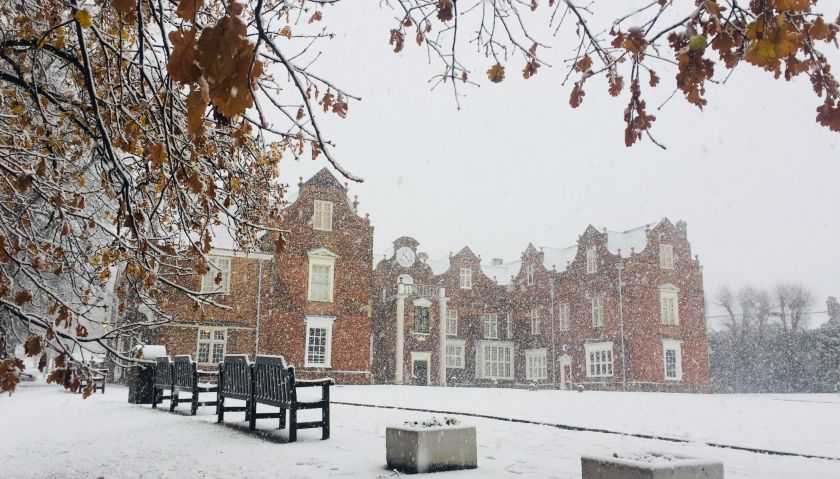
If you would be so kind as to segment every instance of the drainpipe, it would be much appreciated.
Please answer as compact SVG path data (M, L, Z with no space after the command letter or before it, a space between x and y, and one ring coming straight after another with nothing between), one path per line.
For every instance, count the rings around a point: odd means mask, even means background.
M261 315L261 296L262 274L263 260L261 257L258 262L258 281L257 285L256 308L256 317L255 340L255 359L259 352L260 323Z
M404 330L405 300L407 296L404 292L401 282L397 284L398 292L396 296L396 302L395 355L395 376L394 380L395 384L403 384L404 360Z
M556 346L555 323L555 278L552 274L550 281L550 304L551 334L551 378L552 384L557 384L556 371Z
M439 362L439 385L443 386L447 386L446 367L446 344L447 340L446 327L447 305L447 300L444 287L440 287L438 299L439 303L439 350L438 354Z
M622 390L627 391L627 384L626 377L627 371L626 362L625 339L623 311L623 289L622 274L624 263L623 259L619 259L616 265L618 272L619 309L620 319L621 350L622 364Z

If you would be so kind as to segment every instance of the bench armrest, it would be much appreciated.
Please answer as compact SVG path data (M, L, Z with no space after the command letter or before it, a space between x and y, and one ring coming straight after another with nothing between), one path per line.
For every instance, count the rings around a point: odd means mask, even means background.
M335 381L331 378L323 378L325 379L305 380L295 380L295 388L306 387L310 387L331 386L335 384Z

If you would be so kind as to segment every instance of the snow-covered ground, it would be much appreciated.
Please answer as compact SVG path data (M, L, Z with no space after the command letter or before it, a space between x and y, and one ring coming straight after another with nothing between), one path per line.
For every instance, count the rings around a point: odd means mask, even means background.
M706 446L701 443L710 442L840 458L840 395L737 395L733 396L505 390L376 386L344 386L333 388L332 399L338 401L465 412L638 433L684 438L699 442L684 444L601 433L570 431L547 426L468 417L460 420L478 427L479 469L436 474L440 478L529 477L580 478L580 455L608 455L613 452L640 453L651 451L707 457L724 461L727 478L840 478L840 461L768 455ZM298 443L283 443L286 431L270 433L274 441L243 432L243 423L217 425L211 408L201 408L195 418L128 404L126 388L110 386L106 395L97 394L86 400L52 386L22 384L13 396L0 396L4 445L0 450L1 477L18 478L116 478L355 477L372 479L398 477L385 469L384 435L386 426L431 417L429 413L334 404L332 408L332 439L320 442L320 430L301 430ZM267 431L276 426L276 420L260 420L260 427ZM242 419L242 413L227 413L227 420Z

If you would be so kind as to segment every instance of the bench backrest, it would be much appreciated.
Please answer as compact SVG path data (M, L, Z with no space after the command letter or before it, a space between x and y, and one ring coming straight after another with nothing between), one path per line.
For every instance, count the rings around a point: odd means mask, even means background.
M289 407L294 399L294 367L287 366L283 356L264 356L258 355L253 366L254 384L254 398L256 402L281 407Z
M247 355L240 355L225 355L223 361L220 365L220 392L224 397L245 400L250 400L251 383L252 381L251 377L252 371Z
M190 355L176 355L174 359L173 368L173 385L177 388L192 389L194 386L194 381L196 369L196 365Z
M156 357L156 366L154 376L154 386L158 388L163 388L168 389L172 387L172 371L171 362L169 356Z

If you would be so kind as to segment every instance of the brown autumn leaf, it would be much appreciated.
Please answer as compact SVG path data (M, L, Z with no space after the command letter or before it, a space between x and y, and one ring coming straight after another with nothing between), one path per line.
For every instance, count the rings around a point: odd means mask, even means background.
M321 154L321 150L320 145L317 141L312 141L311 144L311 148L312 160L314 160Z
M181 0L176 11L176 15L185 20L193 21L195 17L196 13L204 4L204 0Z
M303 119L305 115L304 109L301 105L298 110L296 116L296 120L299 121Z
M77 337L83 338L88 336L88 332L86 327L82 325L78 324L77 323L76 329L76 333Z
M12 356L0 361L0 391L9 393L10 394L14 392L16 386L19 382L18 372L24 372L25 366L22 360Z
M659 83L660 79L654 70L649 70L650 79L648 84L652 87L656 87Z
M167 155L163 145L161 142L156 142L149 147L148 152L148 157L154 166L160 168L166 163Z
M592 65L592 60L589 55L585 55L575 63L574 69L579 72L584 72L590 70Z
M27 356L32 357L42 353L43 351L43 342L41 337L37 335L33 335L25 341L24 346L24 351Z
M44 369L46 368L47 362L47 356L46 352L44 352L39 359L38 366L38 368L39 372L43 373Z
M317 11L309 18L308 23L310 24L317 21L321 21L323 17L321 11Z
M201 77L202 72L197 60L196 39L196 31L194 27L186 30L176 30L169 33L168 37L173 46L172 52L167 65L167 70L173 80L184 85L191 84L197 81Z
M582 103L585 93L582 87L583 83L584 82L580 81L575 83L575 85L572 90L570 97L570 104L572 108L576 108Z
M284 36L288 39L290 40L292 36L292 32L290 26L286 25L288 26L284 26L281 30L279 34L280 36Z
M443 22L449 21L454 18L453 9L454 11L454 4L453 0L439 0L436 5L437 13L437 18Z
M28 303L32 300L32 294L27 290L21 290L16 293L15 298L15 302L18 306L22 306Z
M399 53L403 49L404 45L404 34L400 30L396 29L391 29L390 34L389 45L394 45L394 53Z
M416 31L416 35L415 40L418 46L422 45L422 44L424 40L424 35L422 31L418 26L417 30Z
M831 131L840 132L840 101L834 104L828 100L817 108L817 114L816 118L817 122L823 126L828 127Z
M136 0L110 0L110 4L119 15L123 21L133 24L136 19Z
M319 104L323 105L323 112L327 112L333 104L333 101L335 97L333 93L328 90L323 96Z
M202 88L193 85L186 100L187 114L187 130L191 137L196 137L202 134L204 127L203 117L208 105L209 99Z
M244 5L233 1L229 6L228 13L214 25L204 29L196 44L198 52L197 58L208 86L208 95L210 102L222 116L231 118L243 113L254 104L250 90L256 79L262 74L263 64L254 58L254 45L247 40L247 28L240 16Z
M538 69L541 65L535 60L532 60L527 63L523 69L523 78L528 79L533 76L537 73Z
M499 83L503 81L505 76L505 68L499 63L497 63L487 70L487 75L490 81L494 83Z
M341 118L346 118L348 107L348 105L343 96L340 93L337 99L332 106L332 112L339 116Z
M623 77L616 74L615 71L611 71L611 72L608 76L609 94L614 97L619 95L623 89L624 84L623 81Z
M830 34L830 30L828 24L826 24L822 17L818 17L811 25L808 31L809 36L814 39L819 40L826 40Z

